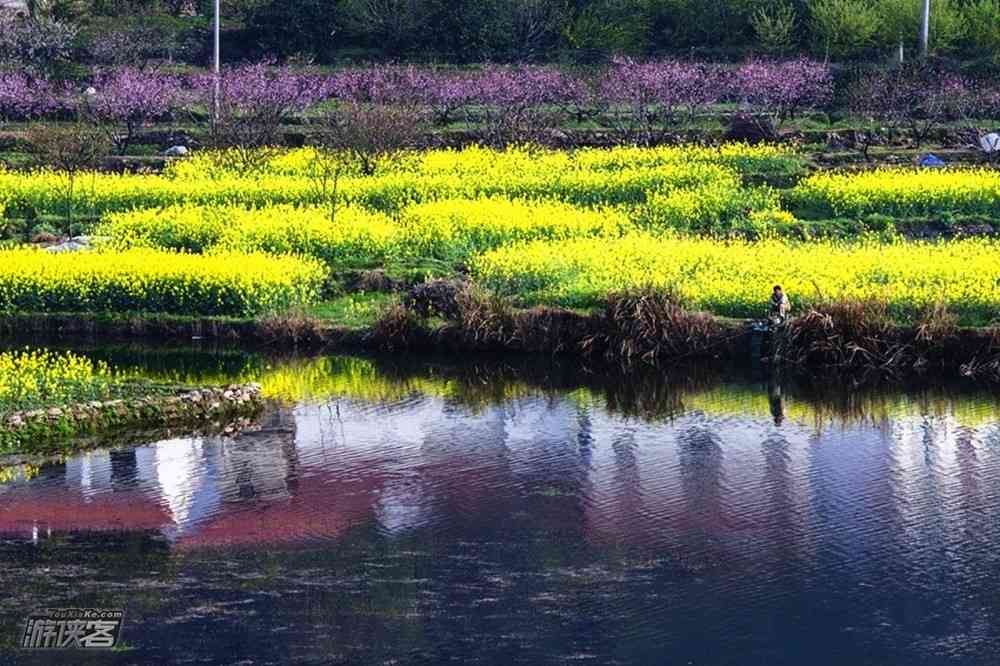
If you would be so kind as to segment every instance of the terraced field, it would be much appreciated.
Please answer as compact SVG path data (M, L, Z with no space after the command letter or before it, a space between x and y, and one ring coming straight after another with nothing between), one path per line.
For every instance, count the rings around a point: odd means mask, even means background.
M66 189L67 174L52 171L0 172L0 195L7 217L56 215L68 209L89 215L96 248L84 255L51 255L24 248L5 249L0 260L0 310L27 312L141 312L252 317L315 306L339 293L338 275L357 269L419 267L423 275L449 276L462 273L521 304L598 305L610 291L647 286L670 289L716 315L755 317L774 282L786 285L798 307L832 298L881 299L900 320L912 320L929 307L946 305L967 324L990 324L1000 303L1000 245L986 237L914 242L896 232L914 220L932 220L940 229L971 216L988 223L1000 216L1000 173L986 168L937 170L889 169L850 173L809 171L805 161L785 147L733 145L714 147L615 148L562 151L535 148L439 150L406 153L381 163L367 176L345 158L308 148L264 153L253 169L236 168L232 155L204 152L172 164L163 174L77 174L78 188Z

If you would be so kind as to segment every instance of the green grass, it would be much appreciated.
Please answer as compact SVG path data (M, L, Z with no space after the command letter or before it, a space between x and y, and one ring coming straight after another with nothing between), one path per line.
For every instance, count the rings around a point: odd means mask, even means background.
M36 165L36 158L32 155L23 151L2 151L0 154L0 163L6 164L8 168L15 169L29 169Z
M327 323L348 328L359 329L371 326L378 318L384 309L397 297L393 294L360 292L341 296L307 308L305 314Z
M426 257L424 258L396 258L384 267L387 275L391 278L413 283L422 282L430 279L452 277L459 268L452 262Z

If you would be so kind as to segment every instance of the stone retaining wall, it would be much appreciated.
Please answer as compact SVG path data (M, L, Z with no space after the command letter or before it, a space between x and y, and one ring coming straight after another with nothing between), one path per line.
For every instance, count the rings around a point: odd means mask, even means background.
M0 423L0 452L41 451L56 448L68 439L112 431L187 426L195 427L206 424L223 425L228 422L259 413L263 406L260 385L249 384L215 388L198 389L176 394L76 403L60 407L17 412L6 416Z

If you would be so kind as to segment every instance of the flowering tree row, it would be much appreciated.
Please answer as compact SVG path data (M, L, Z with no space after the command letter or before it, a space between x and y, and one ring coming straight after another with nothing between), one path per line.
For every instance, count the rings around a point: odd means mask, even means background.
M213 106L215 78L209 74L180 76L162 72L123 67L99 73L88 87L60 85L20 72L0 72L0 121L25 120L70 116L113 127L116 146L123 153L141 127L155 121L169 119L183 112L205 112ZM253 117L257 125L272 123L279 124L292 115L302 112L329 96L324 82L313 77L261 63L226 70L220 81L220 102L224 115L231 120Z
M806 60L783 62L751 62L736 68L674 61L638 62L621 57L597 74L577 76L559 68L539 66L507 67L488 65L477 71L447 71L409 66L386 65L349 69L330 75L302 73L289 68L255 64L228 69L222 77L227 99L285 96L294 99L296 105L311 105L329 98L358 103L420 105L431 108L440 122L454 121L462 110L472 106L554 106L581 113L588 108L599 109L611 105L663 107L670 113L695 110L722 100L775 103L782 107L783 113L828 102L833 82L826 66ZM202 99L211 90L213 77L205 74L182 77L151 70L124 67L99 74L93 83L97 98L116 98L106 104L118 105L140 101L153 107L154 112L171 108L177 109ZM22 72L0 73L0 112L6 119L44 115L74 102L75 93Z
M832 95L832 79L826 66L805 60L785 62L751 62L736 68L672 61L646 62L618 59L602 71L582 77L554 67L504 67L489 65L477 71L444 71L417 67L377 66L344 70L332 75L311 74L261 63L229 69L222 75L220 103L228 119L254 118L253 130L276 124L325 100L336 100L349 107L378 106L402 107L429 116L440 125L463 120L489 143L533 139L532 133L557 126L567 120L582 122L596 119L620 133L623 140L655 143L663 132L721 101L742 103L780 120L827 103ZM100 73L85 92L67 89L21 72L0 74L0 116L7 121L74 114L121 127L115 141L123 151L141 125L190 109L206 110L213 96L214 79L209 73L185 76L125 67Z
M220 115L235 131L249 135L239 141L260 145L276 140L279 125L327 100L336 100L342 109L389 107L444 125L462 120L487 143L532 140L539 131L548 131L568 121L593 123L615 131L622 142L652 143L717 104L726 103L777 125L808 110L827 107L833 98L833 78L827 66L804 59L788 61L751 61L735 67L676 61L639 62L620 57L601 70L581 76L555 67L528 66L515 68L490 65L471 72L388 65L349 69L328 76L260 63L227 69L220 78ZM0 73L0 119L16 120L73 115L116 127L115 142L123 152L142 125L191 110L205 117L212 104L215 82L211 74L178 75L126 67L101 72L85 91L61 86L23 72ZM998 93L978 90L958 76L905 75L907 84L886 85L886 78L864 77L854 84L855 99L866 102L872 110L921 113L933 120L954 111L957 100L981 99L985 115L994 113ZM866 107L860 103L855 106L865 116Z

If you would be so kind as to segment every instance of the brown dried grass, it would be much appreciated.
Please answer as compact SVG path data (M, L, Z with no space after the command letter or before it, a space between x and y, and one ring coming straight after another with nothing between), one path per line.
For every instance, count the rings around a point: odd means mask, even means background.
M384 351L393 351L406 350L426 346L429 342L429 334L420 317L411 310L399 303L393 303L385 308L365 337L365 341Z
M726 341L726 333L721 324L708 313L690 311L682 298L672 291L644 288L639 290L615 293L607 297L603 314L603 330L584 342L583 350L591 356L602 354L606 360L626 366L641 364L656 365L664 361L694 356L711 355Z
M299 310L292 310L284 313L270 315L260 320L258 327L262 340L269 344L289 344L293 345L314 343L323 339L324 335L321 322Z
M958 325L959 317L953 313L949 311L947 304L939 301L924 312L917 326L916 340L925 344L939 344L944 341L955 337L958 331Z
M508 300L494 293L472 285L467 285L456 293L455 298L456 313L454 319L462 334L468 343L477 348L505 348L514 346L516 338L517 325L513 306Z
M907 364L912 362L912 348L902 337L890 317L885 301L841 299L816 305L775 333L776 352L783 362L809 367L824 367L896 374Z

